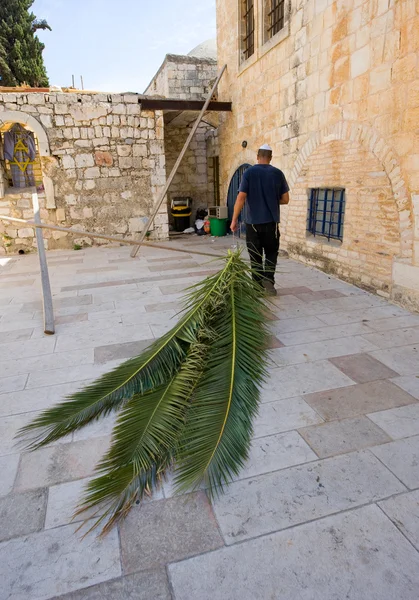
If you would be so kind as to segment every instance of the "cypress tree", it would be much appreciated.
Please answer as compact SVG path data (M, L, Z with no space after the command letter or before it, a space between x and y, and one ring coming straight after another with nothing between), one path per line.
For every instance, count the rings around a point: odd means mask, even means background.
M29 10L35 0L1 0L0 5L0 85L8 87L25 84L35 87L47 87L49 83L42 55L44 47L35 33L39 29L51 29L45 20L37 20L34 14Z

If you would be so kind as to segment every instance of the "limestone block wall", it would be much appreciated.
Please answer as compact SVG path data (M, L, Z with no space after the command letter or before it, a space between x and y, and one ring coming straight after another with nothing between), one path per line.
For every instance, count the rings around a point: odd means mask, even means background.
M274 151L273 163L284 171L291 185L291 204L282 214L282 244L301 259L335 271L354 282L380 291L411 306L419 307L419 228L417 224L419 189L419 4L414 0L296 0L288 4L286 27L266 43L262 25L268 0L255 0L255 54L244 62L240 62L238 0L217 0L218 45L219 65L227 63L228 69L220 84L219 95L233 102L233 113L221 115L220 138L222 197L225 197L231 175L239 165L252 159L261 143L270 143ZM337 248L326 240L315 244L306 233L308 189L315 180L317 187L330 187L337 181L348 190L343 244ZM360 241L362 219L368 219L368 234ZM240 146L245 139L248 144L246 151Z
M216 60L199 58L188 56L168 54L160 69L145 92L148 95L160 95L169 98L175 98L189 100L200 100L208 94L217 75L217 64Z
M143 230L147 216L166 180L164 145L164 126L162 112L141 111L141 96L130 94L123 95L62 93L2 93L0 97L0 119L5 122L21 120L39 136L44 135L42 159L46 197L43 218L46 222L79 229L133 237ZM48 248L67 248L77 244L92 244L91 239L84 237L75 237L62 232L44 232ZM23 194L21 199L16 197L16 190L10 189L0 203L3 214L15 215L19 201L29 217L30 209L26 206L28 198ZM14 240L2 245L2 252L13 252L23 245L32 246L33 238L9 235L11 229L3 222L0 229ZM168 233L168 219L166 206L156 220L152 236L165 239Z

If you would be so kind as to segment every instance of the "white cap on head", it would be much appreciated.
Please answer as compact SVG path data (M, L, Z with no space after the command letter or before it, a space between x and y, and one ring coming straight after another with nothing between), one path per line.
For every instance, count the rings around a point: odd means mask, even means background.
M260 148L260 150L264 150L271 151L272 153L272 148L267 144L263 144Z

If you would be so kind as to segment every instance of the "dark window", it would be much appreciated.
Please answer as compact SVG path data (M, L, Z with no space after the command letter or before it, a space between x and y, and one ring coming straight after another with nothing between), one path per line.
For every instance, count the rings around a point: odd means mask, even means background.
M243 39L242 46L243 56L243 60L247 60L251 56L254 54L254 35L255 31L254 12L254 0L242 0L243 12Z
M345 190L341 189L321 189L311 189L308 208L307 231L314 235L325 236L328 240L333 239L342 241L343 237L344 216L345 208Z
M285 22L285 0L270 0L270 10L268 13L268 38L272 37L282 29L283 29Z
M220 174L219 161L219 157L217 156L218 157L213 157L212 162L213 160L213 169L214 189L214 206L220 206Z

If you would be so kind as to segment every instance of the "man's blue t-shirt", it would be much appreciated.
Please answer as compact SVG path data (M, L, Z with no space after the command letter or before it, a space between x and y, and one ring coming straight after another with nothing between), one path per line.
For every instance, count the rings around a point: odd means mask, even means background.
M289 191L289 187L282 171L268 164L257 164L245 171L242 178L239 191L247 194L246 207L246 223L257 225L274 222L278 223L280 219L279 208L279 204L281 196Z

